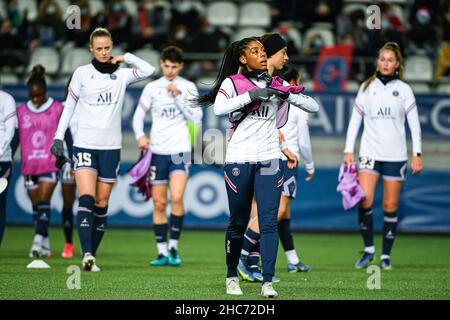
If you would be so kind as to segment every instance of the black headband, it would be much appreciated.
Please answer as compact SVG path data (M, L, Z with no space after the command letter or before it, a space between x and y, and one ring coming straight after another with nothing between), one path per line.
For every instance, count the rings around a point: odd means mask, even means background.
M261 41L265 48L266 53L268 58L269 58L277 52L287 46L286 42L278 33L274 33L267 38L263 41Z

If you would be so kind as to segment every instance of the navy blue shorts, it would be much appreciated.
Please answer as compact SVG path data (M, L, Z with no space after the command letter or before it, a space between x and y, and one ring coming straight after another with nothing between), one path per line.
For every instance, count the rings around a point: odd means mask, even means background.
M287 160L283 161L282 160L283 166L284 182L283 184L282 195L290 198L293 199L296 197L297 189L297 180L298 168L290 169L288 167L288 161Z
M162 155L153 153L151 162L149 180L151 185L162 184L167 184L170 176L174 173L183 173L189 176L189 170L191 159L190 153L183 153L172 155Z
M367 172L382 176L383 180L402 181L406 180L407 161L390 162L386 161L378 161L371 159L367 157L359 157L359 172Z
M72 166L74 171L76 172L80 170L91 170L97 172L97 179L102 182L109 183L113 183L117 182L117 177L119 172L120 162L120 149L110 150L99 150L82 148L74 147L73 150Z
M30 190L37 189L39 186L39 182L42 181L46 181L50 182L57 183L58 179L58 176L56 172L52 173L48 173L39 175L30 175L24 176L24 184L26 189Z

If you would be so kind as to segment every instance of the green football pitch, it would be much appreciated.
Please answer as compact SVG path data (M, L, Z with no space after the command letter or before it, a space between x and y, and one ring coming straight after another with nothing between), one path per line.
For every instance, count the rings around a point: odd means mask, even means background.
M75 238L77 257L63 260L60 255L63 244L63 231L59 228L52 228L50 232L54 256L46 260L51 269L26 269L31 260L27 257L34 231L30 228L7 227L0 252L0 300L11 299L204 299L238 299L259 299L260 284L240 282L245 296L233 297L225 294L225 274L224 231L197 231L187 230L183 232L180 247L182 267L149 267L148 262L156 256L156 248L152 230L108 229L97 257L97 264L103 270L99 273L80 272L80 289L69 289L67 283L74 274L68 273L68 267L72 265L80 266L78 238ZM379 279L380 289L368 289L368 283L376 286L377 271L368 274L365 270L358 270L353 267L363 243L358 234L334 234L294 233L296 246L303 261L312 266L311 272L291 274L286 272L286 258L280 246L276 274L283 281L274 285L281 299L450 299L450 236L398 235L392 257L393 270L381 271ZM376 235L376 248L381 248L380 235Z

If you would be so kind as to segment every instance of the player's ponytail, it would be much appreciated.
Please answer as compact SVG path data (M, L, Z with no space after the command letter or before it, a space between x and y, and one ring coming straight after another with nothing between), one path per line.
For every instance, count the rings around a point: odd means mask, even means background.
M386 50L390 50L393 51L396 57L397 61L399 61L399 67L395 70L395 74L398 78L402 80L404 71L403 58L400 47L396 42L388 42L383 45L383 46L379 51L378 57L380 55L382 51ZM373 75L366 80L365 79L363 90L364 92L372 82L376 79L378 70L377 67Z
M33 66L33 68L31 74L27 82L27 86L30 87L35 87L44 88L47 92L47 85L45 75L45 68L40 64Z
M223 81L229 76L238 73L243 65L240 63L239 58L243 55L246 48L251 41L258 41L258 38L254 37L250 37L237 41L233 42L226 50L222 59L217 78L215 80L213 83L213 87L209 90L207 94L200 96L195 99L195 104L200 107L208 107L214 103L217 94Z

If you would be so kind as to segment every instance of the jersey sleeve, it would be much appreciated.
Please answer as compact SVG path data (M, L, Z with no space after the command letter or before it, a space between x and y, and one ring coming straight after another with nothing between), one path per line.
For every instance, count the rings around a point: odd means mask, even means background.
M124 69L126 77L126 81L127 85L128 85L134 82L140 81L150 76L154 73L155 69L153 66L144 60L130 53L125 53L124 57L125 63L129 64L133 66L133 68L128 68Z
M297 130L298 140L300 152L304 160L305 167L306 171L310 174L314 174L314 165L312 153L312 148L310 138L308 122L308 115L305 111L300 111L297 116Z
M186 87L181 94L175 97L175 105L180 111L186 119L191 121L195 124L200 124L203 114L202 109L198 107L194 107L193 101L198 95L198 91L194 83L188 82Z
M354 105L350 121L347 129L346 140L345 144L344 153L354 153L354 148L356 140L361 124L364 114L364 105L365 105L363 89L363 85L361 85L354 103Z
M138 139L145 134L144 129L144 119L147 112L151 109L152 103L152 88L151 84L147 84L144 89L141 95L133 117L132 124L133 130L135 134L135 138Z
M233 84L231 78L226 78L222 83L217 94L214 104L214 113L217 115L225 115L237 110L244 108L247 104L252 103L248 92L240 95L237 95Z
M0 157L4 153L10 144L14 136L17 119L16 112L16 105L13 97L9 95L5 95L5 98L3 102L3 110L4 118L5 132L3 137L0 137Z
M419 119L418 110L415 97L413 92L409 85L406 85L405 88L405 113L407 120L409 128L410 128L411 134L413 153L421 153L422 148L421 133L420 121Z
M55 135L55 139L64 140L64 136L69 125L77 104L80 97L81 86L82 82L82 70L79 68L77 68L74 73L69 84L67 96L64 104L64 108L61 116L59 122L57 130Z

